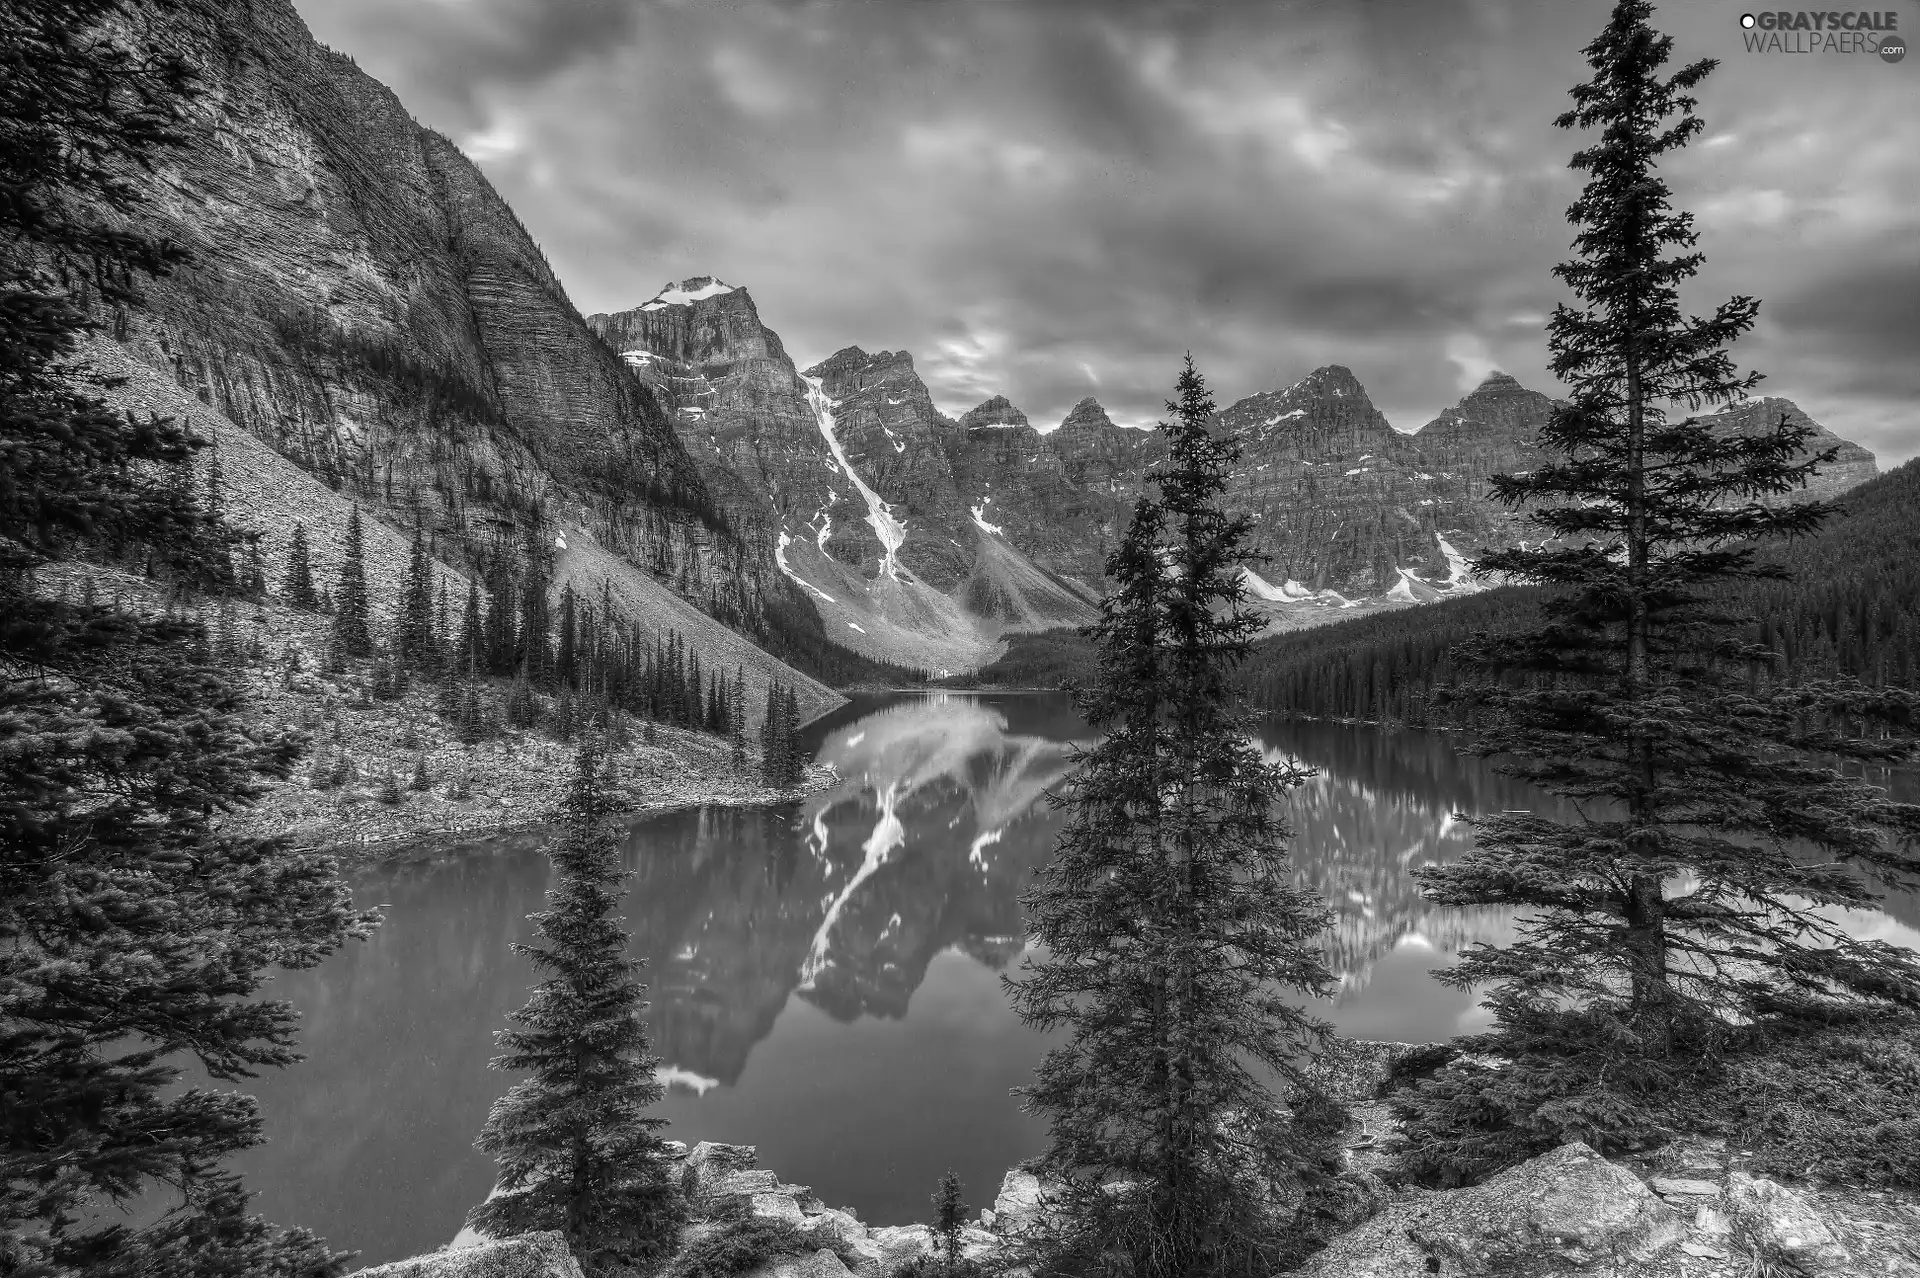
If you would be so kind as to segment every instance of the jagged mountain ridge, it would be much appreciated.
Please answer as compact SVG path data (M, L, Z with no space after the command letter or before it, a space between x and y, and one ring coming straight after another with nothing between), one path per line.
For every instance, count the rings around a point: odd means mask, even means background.
M149 285L147 309L107 317L120 350L181 387L208 412L261 442L293 492L310 475L403 536L422 526L441 562L467 576L496 537L514 545L530 531L581 530L648 581L617 593L647 633L684 630L713 614L758 640L774 627L816 620L798 588L777 570L767 538L733 526L650 389L595 339L535 243L480 171L449 140L415 123L395 96L344 56L317 45L287 0L260 0L241 6L189 0L163 9L132 6L127 17L152 44L179 50L201 69L207 92L188 108L185 147L156 157L141 222L194 252L191 264ZM774 678L798 687L806 715L837 705L839 696L742 639L725 654L745 662L755 691ZM285 528L235 519L274 542Z
M697 276L667 288L635 311L590 317L593 328L676 405L675 426L716 492L744 493L739 519L769 529L781 569L808 591L840 641L871 655L941 667L971 664L1003 634L1085 622L1101 591L1105 564L1150 467L1165 456L1159 433L1118 428L1091 397L1076 404L1057 430L1043 434L1006 396L994 395L955 420L937 409L908 352L845 348L807 370L795 369L743 290ZM1479 587L1465 571L1472 556L1524 538L1525 517L1492 501L1490 475L1529 470L1542 459L1533 441L1555 401L1497 371L1412 435L1393 428L1349 368L1329 364L1285 388L1243 397L1220 412L1217 423L1239 435L1244 453L1227 489L1227 505L1254 518L1253 548L1269 561L1247 580L1250 603L1269 612L1275 629L1317 624L1367 608L1421 603ZM1836 492L1873 474L1871 454L1819 430L1812 445L1842 447L1820 490ZM1767 399L1727 410L1730 429L1755 429L1763 411L1809 420L1788 401Z
M317 45L286 0L234 7L192 0L163 12L134 8L131 19L205 68L210 92L193 108L186 150L158 158L148 216L199 253L195 263L152 287L152 310L111 317L121 345L284 459L392 528L425 527L441 562L466 575L493 539L571 528L615 560L585 573L648 578L616 593L653 629L667 610L696 609L743 636L754 683L776 677L800 686L809 713L833 704L833 694L758 649L797 634L933 669L982 665L1006 634L1091 621L1106 560L1161 440L1116 426L1088 399L1048 434L999 396L955 421L938 411L906 352L846 349L802 372L742 290L699 276L621 315L581 317L533 239L475 165L345 57ZM1524 417L1547 401L1510 384L1482 386L1432 439L1393 432L1349 371L1330 365L1291 387L1234 403L1220 420L1247 429L1250 449L1230 500L1258 518L1269 575L1249 582L1280 625L1307 624L1359 604L1417 602L1459 588L1459 559L1510 533L1481 492L1489 466L1522 450ZM1836 486L1871 470L1871 456L1855 448L1836 469Z
M591 328L668 409L675 430L735 526L757 529L772 545L776 564L809 598L835 640L865 655L939 669L974 667L992 658L1004 633L1086 623L1096 615L1102 553L1085 548L1087 494L1067 476L1065 463L1010 406L995 420L991 401L967 423L955 422L937 410L905 351L869 353L850 346L805 371L795 368L778 337L761 322L749 292L703 275L672 284L632 311L589 316Z

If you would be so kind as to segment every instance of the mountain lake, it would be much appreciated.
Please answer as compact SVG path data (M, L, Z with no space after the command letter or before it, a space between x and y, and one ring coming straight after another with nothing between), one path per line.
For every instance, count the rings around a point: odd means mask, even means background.
M860 698L806 728L805 745L844 779L834 788L776 809L699 808L640 821L626 836L632 953L647 960L648 1020L669 1092L657 1110L671 1139L755 1144L761 1165L876 1226L922 1220L939 1176L955 1170L974 1209L990 1205L1007 1167L1042 1150L1046 1129L1009 1091L1028 1080L1048 1041L1012 1015L999 981L1026 952L1018 896L1067 819L1042 796L1068 773L1073 744L1092 741L1063 694L933 694ZM543 834L489 838L427 860L391 860L352 873L357 902L385 904L386 924L310 971L279 974L267 990L301 1009L303 1063L242 1084L260 1099L268 1143L235 1160L267 1219L311 1228L366 1266L433 1250L451 1239L494 1182L494 1163L472 1146L492 1103L514 1079L487 1067L495 1039L536 978L509 944L530 941L549 880ZM1447 734L1272 720L1259 733L1270 758L1294 757L1317 771L1292 797L1295 868L1339 913L1325 943L1339 993L1316 1008L1342 1035L1425 1042L1485 1028L1476 997L1435 980L1463 944L1514 938L1513 911L1438 909L1424 902L1408 872L1461 857L1472 837L1453 814L1531 808L1554 813L1556 802L1457 752ZM1852 934L1920 948L1920 900L1888 896L1883 912L1834 913Z

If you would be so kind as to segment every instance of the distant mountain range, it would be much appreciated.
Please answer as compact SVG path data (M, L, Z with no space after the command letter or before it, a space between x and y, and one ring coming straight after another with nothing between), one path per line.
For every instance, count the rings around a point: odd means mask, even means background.
M346 57L317 45L287 0L186 0L165 10L134 10L155 39L201 65L209 92L192 110L187 148L157 158L146 216L195 252L195 262L151 287L151 310L113 316L103 363L129 372L126 405L178 412L215 438L256 440L254 500L232 516L260 536L276 577L293 521L334 529L350 504L401 537L422 526L451 580L472 575L492 545L538 527L555 535L556 579L614 604L648 632L696 634L712 662L746 665L752 705L771 678L795 685L809 716L840 700L819 678L846 650L890 662L957 671L989 661L1006 635L1090 621L1102 590L1102 566L1162 445L1156 434L1119 427L1089 398L1046 434L998 395L954 421L936 409L907 352L846 350L799 370L744 289L696 276L622 313L582 317L529 234L475 165ZM1279 628L1461 592L1464 558L1520 536L1518 523L1487 500L1487 475L1534 463L1530 440L1551 402L1498 374L1413 436L1393 431L1349 370L1328 365L1286 388L1240 399L1220 415L1247 443L1228 500L1257 519L1256 545L1272 562L1247 584ZM1825 481L1841 489L1874 474L1872 455L1849 444ZM1726 415L1741 430L1792 404L1768 399ZM376 593L391 589L399 563L374 565Z
M955 420L937 410L908 353L845 348L811 369L797 369L745 290L703 275L671 285L633 311L588 317L588 325L650 386L731 522L774 544L778 569L808 592L837 641L873 656L937 668L976 666L1004 634L1084 623L1095 615L1104 563L1163 444L1158 434L1117 427L1093 398L1079 402L1056 430L1043 434L1005 396L994 396ZM1466 576L1470 557L1523 539L1524 517L1494 503L1487 477L1539 465L1534 439L1554 401L1497 372L1414 435L1394 430L1349 369L1330 364L1288 387L1241 398L1218 415L1244 446L1226 501L1255 520L1254 548L1270 557L1266 571L1247 574L1248 593L1279 630L1480 588ZM1838 492L1875 474L1873 455L1811 424L1816 448L1842 449L1820 480L1823 491ZM1723 414L1728 430L1751 430L1780 416L1810 421L1787 399L1750 401Z

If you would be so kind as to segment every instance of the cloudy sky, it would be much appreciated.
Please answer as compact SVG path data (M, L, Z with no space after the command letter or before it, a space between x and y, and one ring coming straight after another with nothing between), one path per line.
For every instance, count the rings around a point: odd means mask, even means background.
M938 404L952 414L1004 392L1046 430L1089 393L1125 424L1150 423L1190 348L1223 404L1335 362L1351 366L1395 426L1414 430L1496 367L1549 392L1543 316L1568 295L1549 270L1566 257L1577 178L1565 165L1582 137L1553 127L1610 7L1604 0L1329 0L1325 3L1039 0L294 0L315 35L394 88L418 119L458 140L512 203L584 313L636 307L669 280L704 273L747 287L802 368L846 345L911 351ZM1762 299L1760 324L1734 354L1816 418L1894 464L1920 451L1920 56L1749 54L1742 45L1739 2L1700 0L1655 11L1680 61L1722 59L1699 92L1706 133L1667 167L1678 205L1695 212L1707 265L1684 300L1701 312L1736 292ZM1908 40L1920 31L1917 7L1900 15Z

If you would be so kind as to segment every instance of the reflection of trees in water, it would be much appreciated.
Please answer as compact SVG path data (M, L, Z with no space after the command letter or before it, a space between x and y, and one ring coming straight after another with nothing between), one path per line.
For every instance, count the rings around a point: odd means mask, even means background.
M821 732L816 753L844 778L837 786L780 811L713 809L668 814L636 825L627 848L636 877L626 906L635 954L645 956L656 1048L667 1063L702 1079L733 1083L794 992L839 1019L903 1016L933 957L953 947L998 970L1020 954L1025 933L1016 898L1031 870L1050 856L1064 817L1043 800L1072 767L1057 699L999 702L951 695L896 703ZM1271 723L1262 742L1319 770L1292 798L1293 854L1299 880L1327 897L1337 916L1324 941L1345 1000L1365 989L1372 966L1410 935L1433 945L1436 968L1469 941L1507 942L1514 935L1511 911L1435 909L1422 898L1407 871L1464 855L1472 836L1452 815L1526 806L1563 816L1566 808L1456 752L1453 736L1332 724ZM359 900L393 902L393 924L315 973L288 974L282 984L299 988L309 1036L360 1035L431 1005L433 1018L489 1053L492 1033L533 978L505 948L527 934L547 878L542 834L487 840L484 853L362 872ZM1911 929L1917 912L1910 896L1888 905ZM366 1091L375 1084L359 1073L337 1085Z
M1325 937L1325 958L1337 977L1342 1002L1365 989L1373 965L1408 937L1418 937L1436 948L1436 966L1472 941L1500 942L1513 936L1513 911L1494 908L1462 910L1433 907L1423 898L1409 872L1421 865L1453 862L1472 848L1472 831L1453 814L1478 815L1508 807L1563 812L1562 804L1458 754L1445 734L1382 731L1348 725L1285 722L1270 724L1262 735L1269 762L1290 757L1317 770L1292 796L1290 815L1296 881L1324 895L1337 916Z

